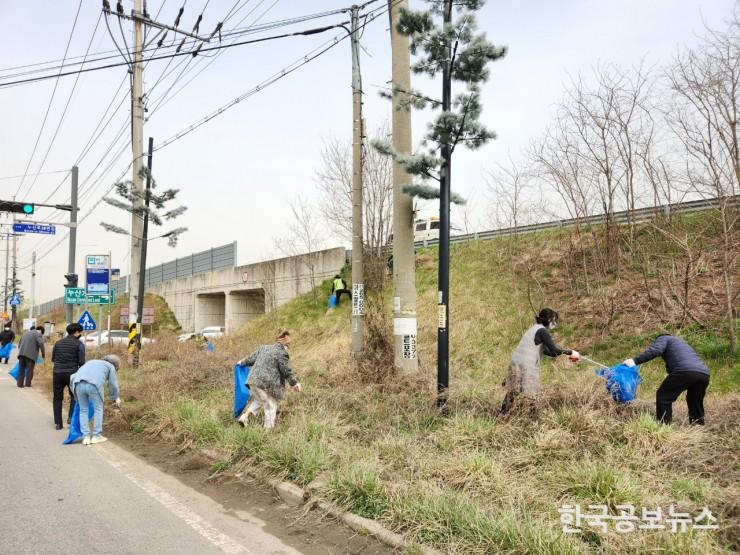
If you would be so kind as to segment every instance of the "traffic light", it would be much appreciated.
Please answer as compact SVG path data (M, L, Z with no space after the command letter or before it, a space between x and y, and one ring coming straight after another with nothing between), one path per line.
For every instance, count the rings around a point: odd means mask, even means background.
M20 213L24 214L29 215L34 213L34 204L26 202L6 201L0 201L0 212L11 212Z
M78 274L65 274L65 279L67 280L67 284L65 284L65 288L77 288L78 286Z

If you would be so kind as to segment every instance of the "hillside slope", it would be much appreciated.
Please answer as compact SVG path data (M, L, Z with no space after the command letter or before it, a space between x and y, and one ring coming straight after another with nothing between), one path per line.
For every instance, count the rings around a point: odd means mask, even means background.
M589 365L547 360L543 367L543 393L537 413L498 416L503 394L502 382L511 351L532 319L533 282L516 262L539 255L549 261L537 268L540 300L560 311L563 324L555 338L609 364L620 360L646 346L655 330L637 324L639 312L622 314L617 323L599 325L599 315L587 312L587 298L575 297L557 276L562 259L549 252L559 244L554 234L517 240L475 242L455 246L452 251L450 416L442 418L434 408L436 283L436 250L418 252L420 371L415 375L394 375L382 363L356 372L350 360L350 306L346 301L336 310L326 311L329 284L247 324L237 333L217 343L215 353L207 356L192 346L164 340L148 352L149 361L141 369L122 373L134 432L153 432L187 447L208 448L221 454L214 473L246 466L305 485L321 475L326 479L321 494L360 514L381 520L418 541L455 553L623 553L627 552L724 553L740 547L738 434L740 364L712 328L683 330L710 364L713 374L707 401L708 425L700 429L687 427L685 406L678 402L674 426L658 425L652 418L654 391L665 372L657 361L641 368L645 381L633 406L614 406ZM233 425L231 406L233 362L269 340L283 327L294 335L290 358L304 385L304 393L290 394L281 407L278 429L270 435L256 424L243 429ZM695 516L706 505L719 520L720 530L686 532L639 530L626 534L586 527L581 534L563 534L558 509L568 503L607 505L613 515L620 504L667 512L672 503ZM382 299L368 300L387 309L371 323L390 332L390 286L386 286Z

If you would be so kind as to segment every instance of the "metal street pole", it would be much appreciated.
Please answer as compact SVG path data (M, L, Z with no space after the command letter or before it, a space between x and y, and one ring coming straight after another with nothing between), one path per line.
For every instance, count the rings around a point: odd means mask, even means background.
M68 265L68 274L75 274L76 245L77 225L78 195L78 167L73 165L71 179L71 206L70 217L69 240ZM69 304L65 306L65 318L67 325L73 322L73 315L74 305Z
M351 9L351 32L353 120L352 197L352 345L353 362L358 362L364 349L364 279L363 256L364 245L363 236L363 172L362 149L363 131L362 108L362 89L360 67L359 14L359 7L355 4Z
M440 187L440 232L438 292L438 363L437 406L444 413L447 409L449 382L449 274L450 222L451 162L451 151L450 144L446 142L441 145L441 153L442 159ZM449 112L451 105L451 67L452 47L451 42L446 45L447 54L443 69L442 112ZM443 15L443 21L446 28L451 23L452 7L452 0L445 0Z
M144 111L143 102L143 72L142 57L143 45L142 0L134 0L133 65L132 94L132 148L133 162L132 166L133 200L133 206L131 226L131 244L129 300L129 325L137 323L137 308L140 304L138 297L140 289L139 284L145 277L140 273L142 254L145 242L142 241L143 223L141 215L142 198L144 193L142 176Z
M413 373L418 369L417 346L417 317L416 308L417 300L415 278L415 260L413 236L414 214L412 197L402 191L403 187L413 181L402 164L394 160L392 169L393 179L393 239L392 243L393 271L394 367L404 373ZM401 106L411 88L409 38L398 32L396 26L402 9L408 9L408 0L388 0L390 23L392 60L392 145L397 152L408 155L412 154L411 115L410 108Z
M34 250L32 253L31 277L30 294L29 319L32 319L34 316L35 288L36 272L36 253Z
M146 187L144 198L143 228L141 237L142 247L140 261L138 289L136 313L136 333L133 362L134 367L138 367L141 347L142 319L144 302L145 286L145 276L147 249L149 216L148 210L150 197L153 145L154 139L149 136L148 149Z
M5 271L4 275L5 279L4 286L4 308L3 312L7 314L8 308L8 301L9 267L10 241L11 234L7 232L6 237L5 262Z
M17 293L17 234L13 233L13 251L12 274L12 292L14 298ZM13 305L11 309L13 326L17 335L21 331L18 326L17 317L17 305ZM13 221L15 224L15 215L13 215Z

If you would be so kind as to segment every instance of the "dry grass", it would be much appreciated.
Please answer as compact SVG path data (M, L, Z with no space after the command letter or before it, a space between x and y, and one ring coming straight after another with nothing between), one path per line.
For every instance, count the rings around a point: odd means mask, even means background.
M329 312L309 294L246 326L238 333L217 343L213 356L165 338L148 351L144 367L122 372L132 423L142 433L160 434L185 448L207 447L220 453L216 472L247 466L306 485L322 472L329 480L322 494L356 512L379 520L419 541L452 553L724 553L740 548L739 508L740 396L737 392L737 360L724 358L710 360L714 381L724 385L707 397L708 425L700 430L685 426L685 407L677 405L674 427L659 425L651 417L654 389L663 372L657 364L642 368L646 381L634 406L618 407L610 401L590 368L548 361L543 368L543 393L534 414L497 415L503 393L501 385L510 352L530 319L525 290L489 243L472 243L453 250L452 333L450 415L442 418L434 409L435 261L432 251L419 253L418 266L421 367L416 375L395 376L381 357L354 371L349 354L349 303ZM277 431L268 434L257 425L241 429L231 422L232 364L283 327L290 329L294 338L291 358L305 387L301 395L290 394L281 406ZM561 533L558 507L566 502L665 507L673 503L695 514L707 505L720 518L720 531L682 535L642 531L631 534L602 533L592 530L576 537ZM614 336L614 345L605 345L577 325L566 325L561 340L590 346L589 354L608 363L630 354L645 339ZM372 323L376 330L389 325L382 317ZM475 295L468 290L472 279Z

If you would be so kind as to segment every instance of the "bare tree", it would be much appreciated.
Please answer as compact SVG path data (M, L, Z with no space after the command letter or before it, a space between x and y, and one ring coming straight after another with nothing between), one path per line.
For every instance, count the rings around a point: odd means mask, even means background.
M312 290L315 302L317 300L316 287L316 273L317 253L325 244L324 234L318 219L316 209L308 199L298 196L289 203L291 213L290 222L287 226L288 234L275 240L275 245L285 256L298 257L308 271Z
M349 239L352 235L352 166L351 143L334 138L325 140L322 150L320 167L316 171L315 180L322 197L322 201L319 206L319 212L326 225L344 239ZM363 144L364 175L363 180L363 219L364 227L363 234L366 248L378 257L390 234L392 223L392 160L375 149ZM385 140L389 133L388 127L385 123L375 133L375 139Z
M725 31L710 31L704 43L677 56L667 76L673 96L673 104L667 118L690 161L685 178L690 189L702 195L716 198L718 202L718 216L722 237L722 272L724 284L725 310L731 347L736 348L734 304L738 296L733 278L736 272L738 256L738 212L729 202L731 197L740 191L740 155L738 121L740 117L740 21L737 13Z
M529 216L529 208L524 202L524 194L531 186L532 175L529 169L524 169L509 155L508 164L498 164L493 170L489 171L485 180L488 192L491 198L492 212L492 220L497 227L509 227L516 228L528 222Z

